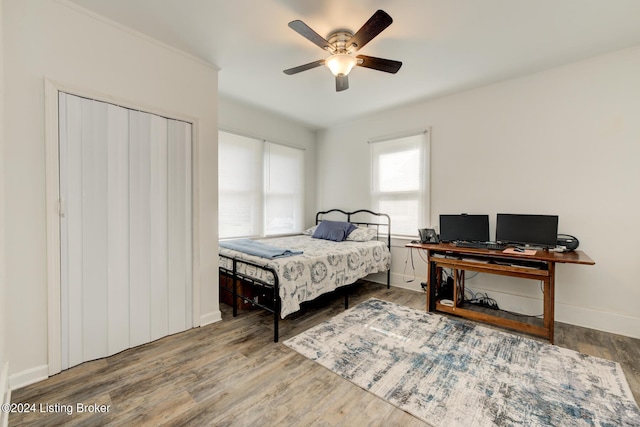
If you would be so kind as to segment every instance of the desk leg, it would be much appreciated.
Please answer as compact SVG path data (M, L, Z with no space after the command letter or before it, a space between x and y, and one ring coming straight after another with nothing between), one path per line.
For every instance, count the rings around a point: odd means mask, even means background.
M453 269L454 278L453 299L455 307L459 307L463 305L464 301L465 283L465 270Z
M549 340L551 344L554 344L554 335L555 313L554 315L555 307L555 263L551 262L548 264L549 274L548 278L545 282L544 293L545 308L544 319L544 326L549 330Z
M429 260L428 265L428 269L427 292L427 300L426 309L429 313L435 311L436 297L436 288L438 284L437 280L438 278L438 272L439 268L437 268L435 262Z

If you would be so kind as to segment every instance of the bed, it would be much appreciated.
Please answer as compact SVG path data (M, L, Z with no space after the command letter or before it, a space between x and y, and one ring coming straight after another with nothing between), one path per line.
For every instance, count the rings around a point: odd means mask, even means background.
M345 287L373 273L386 272L387 287L390 287L390 219L388 215L365 210L349 212L338 209L333 209L316 213L316 225L301 235L271 238L258 240L258 244L264 243L275 248L284 248L291 252L274 258L252 255L243 251L221 246L219 250L219 267L221 276L231 281L230 289L221 288L221 292L230 292L232 296L233 317L237 316L237 300L242 300L273 313L274 323L274 342L278 342L278 321L299 310L301 303L313 300L322 295ZM350 232L344 241L336 241L318 238L319 229L335 221L353 224L354 230ZM241 290L248 288L239 283L249 283L253 292L249 294ZM348 293L345 291L345 308L348 308Z

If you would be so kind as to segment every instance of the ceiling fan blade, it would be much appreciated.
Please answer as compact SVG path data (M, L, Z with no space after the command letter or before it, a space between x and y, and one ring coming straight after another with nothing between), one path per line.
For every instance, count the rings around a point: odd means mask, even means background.
M382 10L377 10L372 16L353 36L347 43L347 49L355 52L363 47L393 22L392 18L387 13Z
M402 62L398 61L368 56L362 55L357 56L358 61L357 65L360 66L385 72L395 74L402 67Z
M301 35L307 39L321 48L328 51L333 53L335 51L335 47L332 45L324 38L317 33L301 20L296 20L289 22L288 26Z
M324 65L325 61L324 59L316 61L310 63L284 70L283 72L288 75L292 75L300 72L315 68L319 66Z
M348 77L348 75L339 74L341 75L336 76L336 92L344 91L345 90L349 88Z

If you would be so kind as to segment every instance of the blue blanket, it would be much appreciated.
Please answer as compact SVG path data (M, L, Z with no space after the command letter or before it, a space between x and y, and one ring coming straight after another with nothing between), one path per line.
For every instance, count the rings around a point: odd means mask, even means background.
M240 240L223 241L218 243L220 246L225 248L234 250L259 257L272 259L302 254L303 252L280 248L257 241L248 239L238 239Z

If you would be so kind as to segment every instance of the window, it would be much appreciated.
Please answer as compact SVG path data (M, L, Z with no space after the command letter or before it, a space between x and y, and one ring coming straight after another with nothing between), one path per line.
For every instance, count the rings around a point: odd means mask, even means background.
M301 232L303 227L302 213L303 209L303 151L296 149L266 142L265 147L265 175L266 179L265 186L265 235L271 235Z
M394 235L416 236L418 228L428 227L429 221L429 132L425 131L418 134L391 139L378 140L370 143L372 166L372 207L375 211L389 214L391 218L392 229Z
M257 140L227 133L219 132L219 231L220 237L254 236L261 234L262 209L262 178L263 162L262 143Z
M295 233L301 232L303 227L303 186L304 152L299 149L288 147L257 139L219 131L219 238L264 236Z

